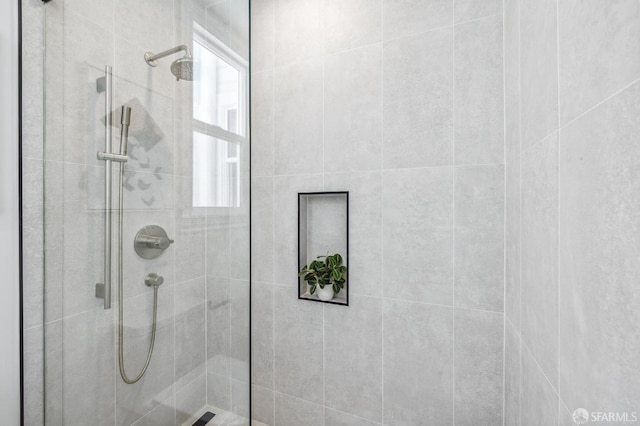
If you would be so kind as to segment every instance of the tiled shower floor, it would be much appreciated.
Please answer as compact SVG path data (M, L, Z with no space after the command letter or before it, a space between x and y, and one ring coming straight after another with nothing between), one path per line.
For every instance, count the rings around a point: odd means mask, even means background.
M208 422L206 426L248 426L249 423L247 418L210 406L205 406L193 417L181 425L184 426L192 426L205 412L209 411L216 414L212 420ZM262 422L252 421L250 426L269 426L263 423Z

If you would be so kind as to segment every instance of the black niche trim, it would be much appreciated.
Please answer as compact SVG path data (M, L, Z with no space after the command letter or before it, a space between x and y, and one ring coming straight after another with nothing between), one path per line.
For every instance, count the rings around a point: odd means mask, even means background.
M350 282L349 275L350 275L349 252L349 191L322 191L318 192L298 192L298 210L297 214L298 218L298 222L297 226L298 232L298 248L297 252L298 262L298 267L297 271L300 271L303 265L300 259L300 248L302 243L301 236L301 208L302 198L306 196L343 196L345 200L346 226L346 233L345 237L346 247L346 252L345 259L347 267L346 281L347 285L345 289L346 294L345 296L346 300L344 302L332 300L330 301L322 301L322 300L303 297L302 288L302 277L298 277L298 299L300 300L345 306L349 306L349 288Z

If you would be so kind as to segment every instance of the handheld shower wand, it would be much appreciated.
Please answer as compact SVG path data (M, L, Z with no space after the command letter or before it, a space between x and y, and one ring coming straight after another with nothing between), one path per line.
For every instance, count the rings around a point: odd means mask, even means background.
M127 157L128 143L128 136L131 117L131 108L123 105L121 111L121 133L120 137L121 143L120 150L120 154Z

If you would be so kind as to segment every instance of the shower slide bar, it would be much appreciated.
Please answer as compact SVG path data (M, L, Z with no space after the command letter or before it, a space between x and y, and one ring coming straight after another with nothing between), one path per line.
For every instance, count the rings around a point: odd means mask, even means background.
M104 151L97 152L97 156L98 160L105 161L105 215L104 256L104 282L95 284L95 297L104 299L104 309L110 309L112 297L112 279L111 274L112 266L112 162L124 163L128 161L128 155L118 154L112 152L112 124L113 120L112 105L112 67L107 65L105 68L105 76L96 80L96 89L98 93L105 92L105 146ZM121 121L123 136L128 130L130 115L130 108L123 106L122 117Z
M104 282L95 284L95 293L96 297L104 299L104 309L110 309L112 292L111 287L112 222L112 158L106 154L111 154L112 150L112 67L108 65L105 68L105 76L103 81L101 77L97 82L97 91L105 93L105 152L98 152L98 159L105 161L105 224L104 247Z

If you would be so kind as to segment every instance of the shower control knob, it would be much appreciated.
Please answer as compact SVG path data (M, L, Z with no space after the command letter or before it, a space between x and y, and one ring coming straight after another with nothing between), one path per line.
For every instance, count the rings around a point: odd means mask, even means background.
M164 277L160 276L155 273L149 273L145 279L145 284L150 287L157 287L164 283Z
M157 225L147 225L138 231L134 240L134 249L139 256L145 259L154 259L161 255L175 240L169 238L165 230L161 227Z
M168 248L171 244L175 241L166 237L157 237L148 235L143 237L148 247L153 248L158 248L164 250Z

